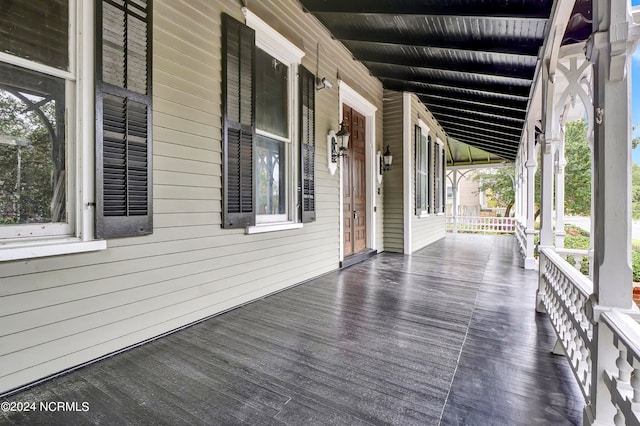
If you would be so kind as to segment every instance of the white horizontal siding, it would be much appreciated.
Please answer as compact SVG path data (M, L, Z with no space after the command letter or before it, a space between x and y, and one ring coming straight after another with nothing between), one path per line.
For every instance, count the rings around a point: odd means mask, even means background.
M317 41L321 44L320 74L334 82L334 89L317 92L316 150L317 221L295 230L248 235L242 230L220 229L221 195L221 12L226 12L243 21L239 2L232 0L155 0L154 5L154 99L154 170L154 231L153 235L109 240L105 251L3 263L0 269L0 393L88 361L335 269L339 259L339 175L331 176L327 170L326 133L338 127L339 98L335 76L339 73L346 82L376 106L376 147L383 147L382 87L326 30L294 0L252 2L249 7L306 52L302 65L315 72ZM381 248L384 239L382 194L375 199L378 208L376 234Z

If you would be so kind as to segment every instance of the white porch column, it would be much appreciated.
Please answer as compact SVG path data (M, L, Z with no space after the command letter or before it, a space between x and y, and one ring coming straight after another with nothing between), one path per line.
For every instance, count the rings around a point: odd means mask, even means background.
M453 233L457 233L458 229L457 230L458 222L458 174L456 169L452 169L452 195L453 201L452 199L453 221Z
M553 226L552 222L553 204L553 187L554 155L559 139L555 133L554 98L555 78L549 76L548 63L543 68L542 82L543 86L543 123L544 137L542 144L541 185L540 208L540 228L539 249L545 248L553 246ZM542 300L545 293L544 280L540 276L538 291L536 301L536 308L538 312L545 312ZM541 262L540 271L544 271L544 266Z
M556 197L555 206L556 217L555 224L555 248L564 248L564 238L566 234L564 227L565 186L564 169L566 165L565 156L565 149L564 132L562 132L557 149L557 156L555 172L556 182L555 193Z
M536 263L534 255L535 215L535 176L537 165L535 142L535 126L532 124L527 124L527 153L525 167L526 165L526 210L525 214L526 220L526 255L524 263L525 269L536 269Z
M593 190L595 207L592 219L594 223L594 259L593 272L595 321L599 312L613 308L630 309L633 303L632 297L631 242L630 238L631 208L630 186L631 182L631 149L630 82L629 77L631 56L635 46L630 40L629 30L632 24L628 1L616 0L593 0L594 33L587 44L588 59L594 63L594 97L595 119L593 149L593 165L594 169ZM585 423L610 424L616 412L603 379L603 370L614 367L618 353L612 345L611 336L606 327L595 323L592 352L591 404L585 408Z

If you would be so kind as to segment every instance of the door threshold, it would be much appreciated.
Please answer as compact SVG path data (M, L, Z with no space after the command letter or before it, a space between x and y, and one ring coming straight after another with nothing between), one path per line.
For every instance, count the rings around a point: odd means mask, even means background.
M359 263L368 259L372 257L377 254L377 250L369 249L365 249L361 251L350 255L344 258L340 263L340 268L345 268L352 265Z

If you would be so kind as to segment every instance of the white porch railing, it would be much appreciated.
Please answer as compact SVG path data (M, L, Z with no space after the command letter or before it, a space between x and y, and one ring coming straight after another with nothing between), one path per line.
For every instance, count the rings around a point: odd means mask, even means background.
M617 310L601 313L600 322L611 332L610 339L607 343L612 345L611 350L616 351L618 355L613 364L607 365L603 374L604 383L610 394L610 399L616 411L613 421L615 425L640 425L640 324L629 314Z
M519 221L516 221L515 226L515 235L520 248L522 255L526 255L527 252L526 247L527 240L526 235L526 226Z
M590 297L593 292L593 284L589 279L567 263L553 248L545 248L540 251L540 275L544 285L544 292L542 296L542 301L558 338L555 350L557 353L559 345L567 357L586 400L589 401L591 390L591 352L593 327L587 316L587 311L590 307Z
M457 221L457 225L454 225L454 219L452 216L447 216L447 231L453 231L455 226L457 232L478 233L514 233L516 220L510 217L480 217L458 216Z
M558 338L554 352L560 349L566 356L587 403L593 406L595 400L612 403L609 407L601 406L596 410L597 419L592 418L593 411L585 410L585 424L640 425L640 312L636 309L627 311L615 308L604 311L595 304L592 281L579 271L575 265L571 265L563 259L561 255L576 254L567 249L561 254L552 248L542 248L540 252L540 274L543 287L542 301ZM592 354L598 351L598 366L592 365ZM598 324L598 339L593 338L594 328L593 324ZM594 367L603 373L592 375ZM593 381L598 381L597 388L592 388ZM577 253L585 256L589 254Z

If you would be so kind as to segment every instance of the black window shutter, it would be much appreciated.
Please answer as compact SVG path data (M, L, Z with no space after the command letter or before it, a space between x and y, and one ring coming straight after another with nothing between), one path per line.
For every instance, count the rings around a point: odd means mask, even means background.
M425 154L423 151L422 136L421 128L416 124L414 132L415 146L415 185L415 214L420 215L423 209L424 203L423 205L424 189L422 183L424 170L421 170Z
M223 201L222 224L223 228L239 228L255 225L254 195L255 115L254 111L255 99L254 75L255 71L255 31L226 14L222 14L222 59L223 133Z
M96 213L95 238L108 238L151 234L153 230L152 215L152 128L151 57L152 5L150 0L126 0L116 1L103 0L96 2Z
M315 182L315 81L315 76L301 65L299 78L300 88L300 159L301 217L303 223L315 221L316 217Z
M444 148L444 144L443 142L441 152L441 183L442 181L441 194L442 199L441 206L441 213L446 213L446 204L447 196L446 198L447 193L446 188L447 187L446 182L446 153Z
M432 140L430 134L427 139L427 177L427 189L426 194L427 198L427 202L426 208L429 213L435 213L435 209L433 201L433 189L435 182L435 175L433 172L433 163L432 144Z

